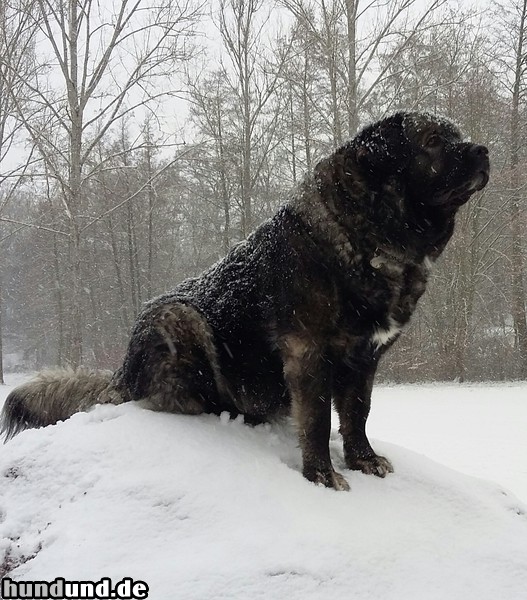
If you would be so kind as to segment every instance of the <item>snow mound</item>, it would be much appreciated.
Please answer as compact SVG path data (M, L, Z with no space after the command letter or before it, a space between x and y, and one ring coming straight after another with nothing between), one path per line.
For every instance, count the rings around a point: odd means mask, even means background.
M527 516L520 502L497 486L453 471L417 454L394 445L375 443L377 451L390 457L397 472L384 480L345 470L338 434L334 431L331 444L335 467L343 472L351 484L352 492L336 492L306 482L300 474L300 455L291 423L251 428L240 422L211 416L190 417L149 412L136 405L102 406L52 427L22 433L1 449L0 564L16 580L79 580L129 577L149 583L149 599L305 600L327 598L402 600L521 599L527 588Z

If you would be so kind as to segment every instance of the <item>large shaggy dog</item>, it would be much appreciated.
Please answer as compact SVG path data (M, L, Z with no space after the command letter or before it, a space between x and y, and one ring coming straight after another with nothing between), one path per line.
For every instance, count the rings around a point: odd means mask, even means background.
M339 416L347 467L383 477L393 470L389 460L374 453L365 432L374 375L380 358L407 323L425 287L429 270L452 236L457 209L488 182L488 152L484 146L463 142L458 129L450 122L424 114L398 113L364 129L357 137L320 162L291 195L290 201L224 258L199 277L182 282L174 290L149 302L136 321L123 365L111 378L87 372L44 374L10 393L3 412L3 430L8 438L24 428L47 425L95 403L145 400L156 410L188 414L228 412L242 415L254 424L291 412L296 423L303 457L303 474L307 479L340 490L349 488L345 478L333 469L329 449L331 407L333 402Z

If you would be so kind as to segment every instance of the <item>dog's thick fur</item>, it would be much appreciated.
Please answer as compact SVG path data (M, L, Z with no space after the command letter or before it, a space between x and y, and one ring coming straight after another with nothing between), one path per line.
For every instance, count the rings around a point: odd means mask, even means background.
M93 386L87 385L90 374L67 375L57 380L44 376L11 392L3 414L3 428L9 437L25 427L40 426L63 419L93 403L145 400L156 410L188 414L219 413L243 414L248 422L257 423L291 412L297 425L303 457L303 473L307 479L337 489L349 489L345 478L333 469L329 451L331 404L338 411L347 467L382 476L393 470L389 460L374 453L365 433L374 376L380 357L399 335L425 289L429 269L452 235L456 210L488 182L488 155L486 147L463 142L458 129L448 121L417 113L399 113L364 129L357 137L320 162L278 213L198 278L186 280L169 293L149 302L136 321L123 365L109 381L94 377Z
M96 372L81 368L75 370L66 368L62 369L57 368L40 372L31 380L19 386L9 394L2 412L2 432L8 440L26 428L36 428L46 426L68 418L74 414L88 409L97 403L110 403L117 404L122 402L122 397L109 386L112 376L112 371L100 371Z

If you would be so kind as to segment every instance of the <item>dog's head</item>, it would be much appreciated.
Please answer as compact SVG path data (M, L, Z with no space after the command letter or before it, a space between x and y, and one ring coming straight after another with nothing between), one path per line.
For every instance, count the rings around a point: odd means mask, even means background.
M395 179L404 189L405 198L415 206L435 206L454 211L467 201L473 193L485 187L489 178L489 168L488 149L484 146L463 141L458 128L446 119L418 113L398 113L364 129L352 143L355 158L360 168L370 180L385 182Z

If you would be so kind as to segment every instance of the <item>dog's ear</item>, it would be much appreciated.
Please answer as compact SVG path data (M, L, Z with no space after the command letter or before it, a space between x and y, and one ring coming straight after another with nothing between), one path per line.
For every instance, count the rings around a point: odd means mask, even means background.
M388 118L371 125L360 132L353 142L351 147L354 152L354 157L358 165L368 173L383 175L383 177L401 172L407 164L411 153L411 144L405 132L404 113L399 113Z

